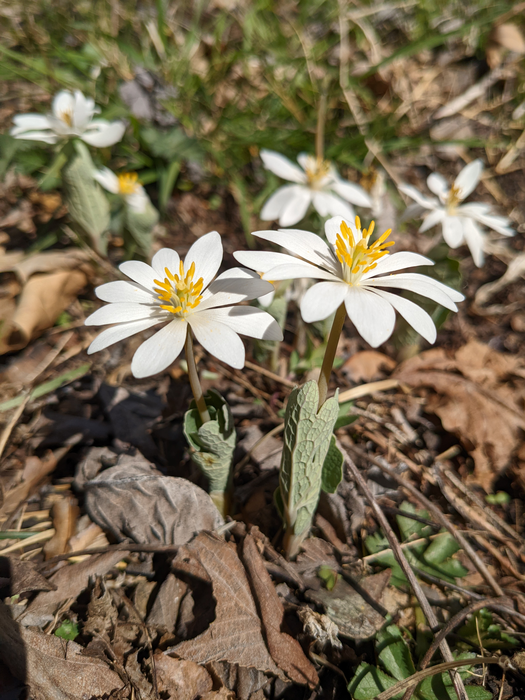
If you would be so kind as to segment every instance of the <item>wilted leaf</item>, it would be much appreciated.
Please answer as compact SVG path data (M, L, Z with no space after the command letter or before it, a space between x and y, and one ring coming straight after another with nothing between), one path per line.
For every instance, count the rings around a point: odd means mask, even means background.
M473 457L475 468L472 479L489 492L494 482L507 466L520 438L520 429L525 429L525 419L523 415L523 398L525 394L525 384L523 380L523 362L519 357L500 353L477 341L471 341L450 357L441 349L430 350L403 363L394 375L400 381L414 387L431 387L438 395L430 397L426 405L426 410L437 414L446 430L456 435Z
M84 648L74 642L61 639L53 635L48 635L20 626L12 619L8 606L0 602L0 656L13 675L27 684L32 700L77 700L107 696L124 685L120 677L103 662L83 655Z
M284 615L284 608L267 571L263 560L252 535L248 534L244 539L242 551L243 562L248 572L252 587L261 615L264 627L266 640L271 654L274 660L279 666L296 683L308 685L312 688L318 685L319 679L315 668L306 657L298 641L285 632L281 631Z
M119 465L105 470L85 485L86 495L85 507L92 520L119 540L129 538L138 543L185 544L200 530L214 530L224 522L208 494L194 484L184 479L164 476L143 462L136 464Z
M212 690L213 682L206 669L194 662L175 658L162 654L155 654L154 661L159 693L167 693L166 697L175 700L193 700Z
M259 670L281 676L281 673L271 657L264 642L261 623L252 596L244 568L238 556L234 545L226 543L221 537L203 531L190 543L180 549L173 563L174 571L189 571L195 576L196 571L200 571L200 578L211 582L216 603L215 619L206 631L195 638L181 643L167 650L182 658L204 664L213 661L223 661L249 668L253 667Z

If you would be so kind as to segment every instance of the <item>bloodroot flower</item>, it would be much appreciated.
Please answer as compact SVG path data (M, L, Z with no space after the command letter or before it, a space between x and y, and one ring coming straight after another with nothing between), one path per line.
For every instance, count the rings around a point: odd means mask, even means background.
M419 231L424 232L441 222L444 241L452 248L456 248L464 243L468 245L475 264L479 267L483 265L486 234L480 226L485 226L505 236L513 236L515 232L510 227L510 222L508 218L493 214L491 206L485 203L471 203L461 204L461 202L473 192L479 182L483 168L482 160L477 159L465 166L458 175L451 189L442 175L433 172L427 179L427 186L437 197L428 197L422 194L413 186L404 184L399 187L400 191L410 197L421 207L428 210Z
M137 173L122 173L117 175L107 168L102 168L93 173L94 179L108 191L114 194L120 195L125 201L127 206L134 211L138 213L143 213L149 202L149 198L141 184L138 181L138 177Z
M354 211L349 202L359 206L368 208L372 206L371 199L364 189L356 184L343 180L330 162L303 153L298 156L299 167L277 152L263 149L260 153L265 168L282 178L297 184L282 186L270 197L263 207L260 216L263 221L278 220L281 226L292 226L304 217L311 202L321 217L340 215L350 219L354 218Z
M104 331L89 345L88 354L94 353L139 332L160 324L166 325L141 344L134 355L131 367L133 375L138 378L147 377L162 371L172 364L181 352L190 331L208 352L238 370L244 366L245 350L239 334L259 339L282 340L282 333L276 321L266 312L249 306L231 306L242 301L254 299L271 291L273 286L248 270L233 268L215 277L222 261L223 251L220 234L211 231L199 239L191 246L183 263L176 251L165 248L155 254L150 265L135 260L121 263L120 270L133 281L115 281L100 286L95 290L99 299L110 303L96 311L86 320L86 325L113 325Z
M56 94L53 101L51 114L47 115L30 113L15 116L13 120L15 125L11 130L10 135L18 139L33 140L54 144L63 139L78 137L88 144L99 148L111 146L120 141L123 137L126 126L122 121L116 121L110 122L104 119L92 119L100 110L91 98L87 98L77 89L74 94L65 90Z
M339 217L333 217L325 223L325 232L330 246L314 233L297 230L261 231L252 234L285 248L295 256L272 252L243 251L233 254L240 263L263 273L263 279L276 280L304 278L323 280L309 288L299 305L304 322L316 322L327 318L344 304L347 313L359 333L373 348L386 341L393 331L396 311L422 336L430 342L435 342L436 330L430 315L413 302L386 290L397 289L411 291L433 300L451 310L458 310L454 302L464 299L462 294L427 276L408 272L392 275L396 271L417 266L434 264L431 260L412 252L389 253L387 249L395 243L388 241L390 229L372 244L370 240L374 227L373 221L368 230L362 230L359 217L354 224Z

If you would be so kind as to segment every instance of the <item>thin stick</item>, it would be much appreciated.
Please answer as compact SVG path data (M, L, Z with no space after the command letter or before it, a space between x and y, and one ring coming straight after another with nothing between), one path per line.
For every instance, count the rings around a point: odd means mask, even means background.
M329 336L318 383L319 393L319 402L318 406L319 410L326 400L329 382L336 353L338 343L343 327L346 316L346 309L344 303L337 309Z
M255 371L262 375L279 383L286 387L293 389L297 384L287 379L281 377L273 372L250 361L246 360L245 365L246 367Z
M413 571L408 562L391 526L364 479L351 458L338 440L337 445L343 456L354 480L367 499L388 541L396 559L407 579L432 630L436 631L440 625ZM467 695L460 677L456 672L451 674L458 697L462 700L467 700ZM439 647L446 662L454 663L454 658L446 640L442 640Z
M316 138L315 142L316 148L316 156L319 164L324 160L324 136L327 106L327 97L326 92L324 89L320 96L318 109L316 133Z
M191 330L188 326L185 345L185 352L189 379L191 388L196 404L201 420L204 423L210 421L210 417L204 398L198 375L193 349L193 345L191 335Z

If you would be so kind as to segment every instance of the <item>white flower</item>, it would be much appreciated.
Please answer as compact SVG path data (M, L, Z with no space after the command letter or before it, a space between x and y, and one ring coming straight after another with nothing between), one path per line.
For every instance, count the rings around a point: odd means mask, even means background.
M268 200L261 211L260 218L266 221L279 219L280 226L292 226L304 217L311 202L322 217L340 215L353 220L355 212L348 202L367 208L372 204L369 196L362 187L356 184L343 180L329 161L321 160L303 153L297 157L300 168L287 158L276 152L268 150L261 150L260 155L265 167L283 179L297 184L280 187Z
M413 302L381 288L407 290L429 298L452 310L458 310L454 302L464 299L463 295L433 279L416 273L388 274L395 271L416 266L434 264L431 260L413 252L400 252L390 255L386 249L394 243L386 241L391 231L386 232L376 241L370 244L370 237L373 231L373 221L368 230L361 230L358 216L355 225L339 217L333 217L325 223L325 231L329 246L318 236L310 232L297 230L259 231L253 235L281 246L302 259L281 253L248 251L234 253L234 257L242 264L264 272L263 279L275 280L305 278L324 280L308 289L300 304L302 318L309 323L326 319L344 302L348 315L360 334L374 348L387 340L393 331L395 322L395 310L421 335L430 342L435 342L436 330L430 315Z
M89 355L146 329L162 323L166 325L140 345L133 357L131 369L134 376L140 378L149 376L162 371L174 362L182 350L189 327L204 348L211 354L238 370L244 366L245 350L239 334L261 339L282 340L282 333L276 321L266 312L249 306L230 306L239 302L253 299L271 290L271 285L249 270L233 268L215 277L222 261L223 251L220 234L211 232L198 239L190 248L183 263L175 251L165 248L155 254L150 265L135 260L121 263L120 270L133 281L120 281L111 282L98 287L96 293L99 299L110 303L96 311L86 319L86 325L115 325L101 332L88 348Z
M15 125L10 132L11 136L20 139L42 141L47 143L54 144L63 139L78 137L88 144L97 147L105 147L113 145L122 139L126 127L123 121L116 121L110 122L104 119L92 119L100 110L91 98L87 98L77 89L74 94L65 90L55 94L52 106L52 113L48 115L29 113L15 116L13 120Z
M456 248L464 243L468 245L475 263L479 268L484 263L483 251L486 235L478 223L506 236L512 236L516 233L510 228L510 222L508 218L492 214L490 205L483 203L469 203L461 205L460 203L474 191L480 179L483 168L482 160L476 159L461 169L451 189L442 175L433 172L427 179L428 188L438 197L428 197L420 193L414 186L402 185L398 188L422 207L429 210L419 230L423 232L441 222L444 241L452 248Z
M144 189L138 181L138 177L137 173L122 173L117 175L107 168L94 171L93 176L106 190L114 194L117 194L124 198L129 208L138 213L143 213L148 205L149 198Z

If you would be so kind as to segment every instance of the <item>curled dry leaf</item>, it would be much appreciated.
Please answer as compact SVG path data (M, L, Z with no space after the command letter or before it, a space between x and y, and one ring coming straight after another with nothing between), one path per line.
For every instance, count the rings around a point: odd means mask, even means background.
M24 500L31 494L33 490L47 475L53 471L56 465L56 459L50 451L43 460L35 456L29 456L26 460L21 476L21 482L13 488L8 491L0 507L0 515L9 515L13 513Z
M181 659L176 659L163 654L155 654L154 659L158 691L167 694L166 697L175 700L194 700L212 690L213 681L206 669L194 662Z
M86 493L85 507L92 520L119 540L128 538L138 543L168 544L181 545L189 541L199 531L216 529L224 522L208 494L186 479L163 476L144 461L137 464L118 465L104 471L85 485Z
M281 631L284 615L284 608L267 571L263 560L252 535L248 534L243 541L242 556L244 564L248 572L253 592L262 618L267 645L274 660L283 671L296 683L314 688L319 684L319 678L314 667L305 655L298 641L285 632Z
M341 369L352 382L358 383L369 382L384 378L385 374L389 374L396 366L396 362L384 354L374 350L365 350L354 354L345 362Z
M244 568L238 556L234 545L226 542L220 537L208 532L202 532L190 543L180 549L173 563L175 571L188 572L212 584L214 597L216 602L215 619L206 631L193 639L181 643L167 650L181 658L204 664L214 661L222 661L248 668L253 668L285 678L272 659L264 642L261 624L251 592Z
M14 676L27 684L31 698L35 700L87 700L91 698L106 697L124 685L119 676L102 661L82 655L83 648L74 642L19 626L12 618L8 607L0 602L0 656Z
M15 261L11 268L23 284L33 275L39 273L52 273L62 270L69 270L77 268L87 262L89 258L85 252L79 249L72 248L59 251L51 251L34 254Z
M471 479L490 493L494 482L507 467L512 454L519 444L521 430L525 429L525 420L522 409L525 392L525 369L523 361L517 356L500 353L477 341L470 341L451 357L442 349L430 350L403 363L396 372L396 376L400 381L413 387L430 387L437 393L429 397L425 410L433 412L441 419L444 428L455 435L474 458L475 468Z
M44 554L46 559L65 553L67 550L68 542L74 533L79 513L79 509L76 500L71 497L64 497L53 504L51 511L55 533L53 537L44 546Z

